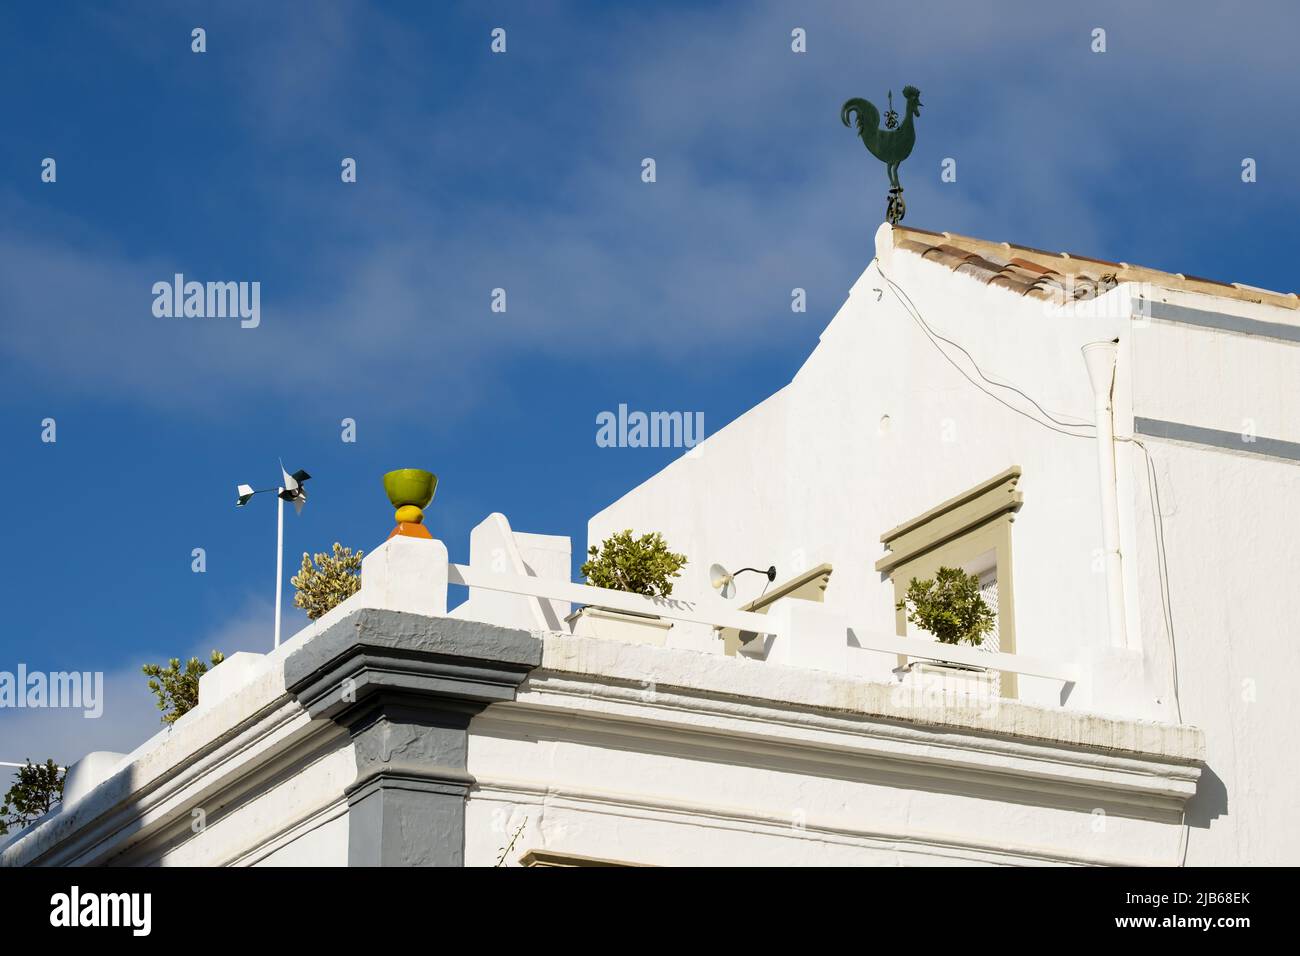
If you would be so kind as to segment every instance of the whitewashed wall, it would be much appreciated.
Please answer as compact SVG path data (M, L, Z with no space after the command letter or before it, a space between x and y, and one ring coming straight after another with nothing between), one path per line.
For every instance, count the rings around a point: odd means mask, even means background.
M1290 687L1300 668L1300 626L1292 605L1300 568L1300 463L1144 438L1153 458L1161 501L1182 719L1206 730L1207 761L1201 791L1187 813L1192 823L1187 856L1190 865L1238 862L1273 865L1300 863L1300 826L1295 821L1295 795L1300 776L1300 751L1293 743L1300 705ZM1159 322L1133 328L1129 337L1134 415L1238 433L1252 425L1259 436L1300 443L1300 344ZM1130 446L1124 450L1131 476L1125 525L1133 531L1128 551L1138 578L1142 644L1154 673L1172 674L1170 636L1161 608L1158 551L1143 456ZM1299 317L1293 311L1170 292L1161 296L1174 304L1294 325Z
M928 341L883 281L874 262L862 275L794 381L589 521L591 544L618 529L658 530L691 561L676 592L688 597L706 590L709 563L778 567L778 580L824 560L835 567L825 601L870 629L893 631L892 586L871 569L883 552L879 534L1013 464L1021 465L1024 505L1012 526L1017 650L1037 657L1067 656L1108 642L1094 440L1056 434L1006 408L973 387ZM1300 564L1300 468L1298 464L1147 439L1160 477L1184 720L1207 729L1210 769L1227 787L1226 797L1208 779L1191 812L1190 863L1300 862L1300 831L1286 805L1300 776L1300 758L1288 739L1300 713L1284 686L1300 664L1300 627L1283 612ZM1237 432L1249 418L1262 436L1300 442L1300 345L1156 322L1133 327L1127 313L1137 287L1126 284L1090 304L1091 315L1070 315L894 249L886 226L877 238L880 264L935 330L966 347L988 378L1017 385L1060 419L1092 421L1092 398L1079 349L1087 341L1121 338L1117 386L1117 434L1130 434L1133 414ZM1135 446L1120 444L1120 485L1128 628L1146 658L1147 706L1164 719L1177 719L1144 459ZM1295 312L1211 297L1155 291L1165 301L1295 325ZM1021 699L1050 706L1060 699L1056 682L1021 678ZM755 596L763 581L742 575L738 602ZM1019 409L1031 407L1008 390L992 389ZM866 657L849 658L866 674Z

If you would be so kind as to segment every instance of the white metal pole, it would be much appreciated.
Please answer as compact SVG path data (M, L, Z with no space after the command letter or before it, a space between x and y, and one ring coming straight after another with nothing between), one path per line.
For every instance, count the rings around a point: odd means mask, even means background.
M277 490L277 566L275 596L275 616L274 645L277 649L280 645L281 627L282 578L283 548L283 513L284 499L278 496L284 490L281 488Z

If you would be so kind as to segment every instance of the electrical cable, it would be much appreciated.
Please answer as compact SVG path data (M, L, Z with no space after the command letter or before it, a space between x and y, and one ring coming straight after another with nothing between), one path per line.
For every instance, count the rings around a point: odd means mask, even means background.
M1050 430L1075 437L1090 438L1094 436L1065 430L1069 428L1081 428L1096 429L1093 424L1082 422L1067 422L1053 416L1035 400L1016 386L994 381L984 374L978 364L964 347L933 330L924 319L906 292L884 273L877 258L873 259L877 270L896 299L939 352L964 378L982 392L1012 411ZM1053 424L1041 420L1024 410L1016 407L980 384L937 343L936 339L952 346L964 354L981 379L992 386L1014 392L1029 402Z
M1128 442L1137 445L1144 453L1148 482L1148 493L1152 508L1153 530L1156 546L1158 575L1161 587L1162 611L1170 648L1174 702L1179 722L1183 721L1181 706L1178 660L1172 615L1172 602L1169 580L1167 549L1164 536L1163 519L1158 477L1150 451L1142 441L1135 437L1117 437L1116 441Z

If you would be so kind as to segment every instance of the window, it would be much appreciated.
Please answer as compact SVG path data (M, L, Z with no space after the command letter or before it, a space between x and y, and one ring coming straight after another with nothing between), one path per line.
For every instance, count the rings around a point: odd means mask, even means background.
M984 637L980 649L991 652L996 652L1002 649L1000 635L998 581L996 563L981 573L971 568L966 569L970 573L978 573L981 597L993 614L993 630ZM1004 676L1001 672L993 672L993 691L1000 695ZM1004 675L1013 679L1015 675Z
M876 563L876 570L888 575L894 584L895 603L902 599L912 578L930 578L940 566L959 567L979 577L982 596L995 613L995 629L980 646L982 650L1015 652L1011 525L1024 497L1016 488L1022 470L1016 465L885 533L881 539L890 552ZM1016 697L1016 674L1005 673L997 675L1003 697ZM896 613L896 634L907 635L910 631L904 610Z

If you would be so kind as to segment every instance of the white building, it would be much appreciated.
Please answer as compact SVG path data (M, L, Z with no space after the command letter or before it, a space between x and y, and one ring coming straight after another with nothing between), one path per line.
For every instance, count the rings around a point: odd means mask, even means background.
M1291 815L1300 757L1286 739L1300 709L1283 685L1300 652L1282 605L1300 560L1300 315L1296 296L966 238L881 226L872 261L793 382L590 520L591 542L625 528L659 531L691 561L668 601L572 585L568 539L515 532L496 514L474 530L468 567L449 565L440 542L398 536L366 557L361 592L269 655L236 655L203 678L200 707L129 755L93 755L72 769L63 806L0 848L0 864L30 864L776 864L1271 864L1300 862L1300 832ZM992 646L941 649L894 610L902 588L946 563L978 574L999 621ZM743 574L730 601L710 589L710 563L777 568L776 582ZM470 584L470 600L447 612L447 583ZM988 664L983 673L924 663ZM572 603L607 609L569 615Z

